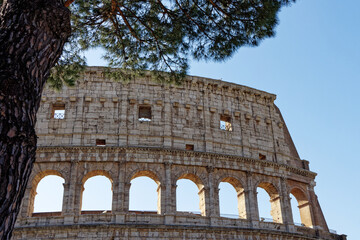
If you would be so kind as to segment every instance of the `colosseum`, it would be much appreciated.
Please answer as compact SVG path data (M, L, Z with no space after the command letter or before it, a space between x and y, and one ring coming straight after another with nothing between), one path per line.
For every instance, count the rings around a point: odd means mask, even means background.
M12 239L197 239L294 240L307 239L346 240L346 235L339 235L329 230L314 190L316 173L309 170L309 162L300 158L280 112L274 103L275 95L248 87L218 80L189 76L182 86L164 85L151 81L149 76L140 77L126 84L106 79L102 67L89 67L75 88L65 87L60 93L50 89L44 89L37 125L38 142L37 159L31 175ZM82 198L85 182L90 178L99 175L107 177L112 183L112 211L82 211ZM64 189L61 212L34 212L34 202L38 183L47 175L56 175L64 179ZM129 210L129 192L132 180L142 176L149 177L157 183L157 212L137 212ZM198 188L200 210L198 214L177 211L176 202L177 182L180 178L193 181ZM219 197L219 185L222 181L232 185L237 194L238 214L237 219L220 216ZM269 195L272 219L268 221L260 218L257 194L258 187L264 189ZM294 224L291 208L290 193L296 198L301 218L301 224Z

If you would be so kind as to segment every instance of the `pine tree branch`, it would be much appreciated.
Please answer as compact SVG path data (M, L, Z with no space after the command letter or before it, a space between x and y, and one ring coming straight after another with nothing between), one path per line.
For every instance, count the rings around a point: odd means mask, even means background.
M165 7L161 1L162 0L157 0L158 3L164 11L164 13L165 13L170 16L169 10Z
M200 31L204 33L204 35L210 39L210 40L215 41L215 39L214 39L208 35L200 25L192 18L191 17L187 12L187 11L184 10L178 1L179 0L175 0L176 3L179 7L189 20L193 22L200 30Z
M228 13L224 11L224 10L211 0L208 0L208 2L210 2L213 6L227 17L230 17Z
M116 5L116 8L120 14L120 15L122 18L124 22L130 31L133 37L135 37L138 41L142 42L143 40L140 39L137 35L135 31L130 24L127 19L120 7Z
M165 59L165 55L167 54L164 54L160 43L159 44L159 40L152 28L151 28L145 23L130 9L125 6L120 5L129 11L143 26L149 30L151 34L154 38L156 45L157 48L160 56L163 60L164 62L171 72L174 72L170 65L168 64L168 60Z
M223 30L224 28L221 26L219 26L218 22L216 22L214 18L213 19L210 15L208 16L209 18L218 28L222 32L226 35L228 35L228 34L233 37L236 37L229 32L230 33L228 33ZM205 14L207 13L197 4L194 5L197 6L199 10Z

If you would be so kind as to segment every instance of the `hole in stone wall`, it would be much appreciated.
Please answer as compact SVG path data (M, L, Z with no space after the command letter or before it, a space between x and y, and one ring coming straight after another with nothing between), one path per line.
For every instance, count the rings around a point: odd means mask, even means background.
M152 118L151 111L151 106L139 106L139 116L138 120L141 122L147 122L151 121L151 116Z
M232 131L231 117L227 115L221 115L220 118L220 129L223 130L228 131Z
M65 115L65 104L54 104L52 107L52 118L57 119L64 119Z
M259 159L262 160L266 160L266 156L260 153L259 154Z
M106 140L104 139L96 139L96 146L106 146Z
M158 212L158 185L155 181L148 177L142 176L131 180L131 186L129 192L129 210L134 211L143 211Z
M104 176L98 175L88 179L84 184L84 189L82 197L82 208L81 206L82 213L101 213L110 212L112 208L112 184L110 180Z
M192 144L186 144L186 150L191 151L195 150L194 149L194 145Z
M34 201L34 213L39 212L55 212L62 211L63 195L64 189L63 184L65 180L61 177L53 175L49 175L40 180L37 186L36 190L37 194Z
M199 203L200 203L200 199L198 194L199 190L195 183L193 181L186 179L181 179L177 181L176 198L176 210L178 211L187 212L191 212L196 214L200 214L201 213Z

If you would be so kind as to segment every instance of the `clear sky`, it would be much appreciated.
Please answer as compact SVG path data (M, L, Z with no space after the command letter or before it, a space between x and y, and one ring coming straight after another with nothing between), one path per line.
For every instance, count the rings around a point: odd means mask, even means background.
M192 62L189 74L218 79L248 86L276 94L278 98L275 102L282 112L288 127L301 158L310 161L310 169L318 173L315 190L329 227L336 230L340 234L347 234L349 240L356 240L360 239L358 228L360 212L360 196L359 192L360 176L360 161L358 150L360 154L360 100L359 96L360 84L360 1L352 0L298 0L296 4L283 9L279 15L280 23L277 28L277 33L275 37L264 41L257 48L242 48L230 59L222 63L204 62ZM88 65L102 65L97 52L93 51L88 56Z
M229 60L223 63L213 63L195 62L191 65L190 74L214 78L249 86L276 94L278 98L275 102L282 112L288 127L301 158L310 160L310 169L318 173L315 190L329 227L340 233L347 234L349 240L356 240L360 239L358 228L360 212L360 196L359 192L360 176L360 159L358 153L360 149L360 47L360 1L350 0L341 1L329 0L298 0L296 4L283 9L279 16L280 21L275 38L264 40L258 48L242 48Z

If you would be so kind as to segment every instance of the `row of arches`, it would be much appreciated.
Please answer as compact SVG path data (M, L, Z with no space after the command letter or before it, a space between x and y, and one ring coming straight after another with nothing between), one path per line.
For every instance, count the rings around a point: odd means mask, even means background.
M254 198L256 209L252 209L249 205L251 191L245 190L239 180L233 177L224 177L215 189L217 194L215 204L219 209L219 216L232 218L249 219L250 211L258 211L258 216L260 221L270 221L278 223L283 223L283 209L284 200L280 195L278 190L271 182L260 182L257 186L254 192L255 198ZM150 171L138 171L132 177L128 186L128 211L139 211L152 212L162 214L161 206L163 186L157 175ZM100 213L112 211L113 191L113 182L109 174L104 171L93 171L82 179L82 190L80 203L81 213ZM33 193L30 199L31 213L44 212L61 212L63 207L64 178L57 171L47 171L46 173L42 173L35 177L31 190ZM175 188L173 202L166 204L174 204L176 212L184 212L206 216L205 202L208 201L206 194L208 190L201 181L195 174L188 173L180 176L172 187ZM292 209L293 222L301 224L308 227L312 227L311 211L308 197L303 189L295 187L289 191L290 212Z

